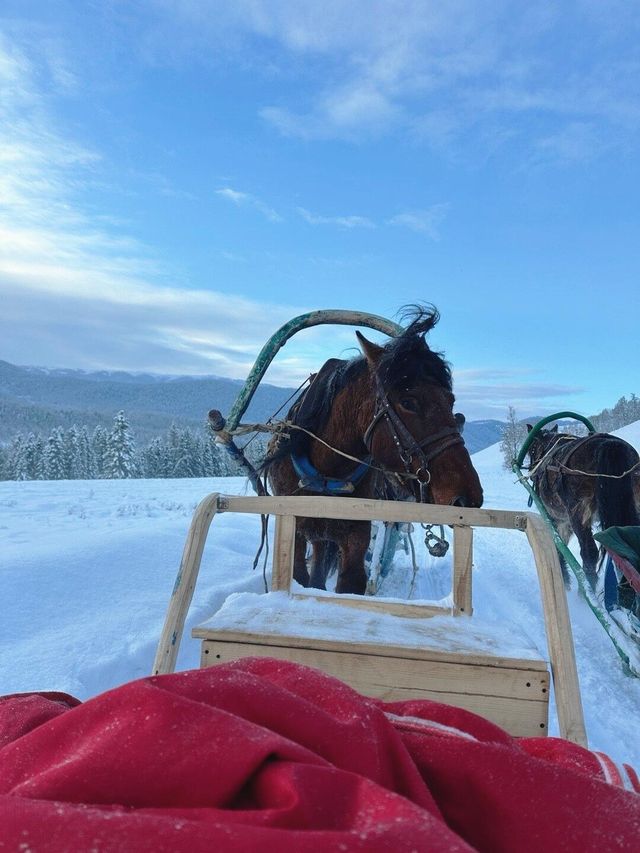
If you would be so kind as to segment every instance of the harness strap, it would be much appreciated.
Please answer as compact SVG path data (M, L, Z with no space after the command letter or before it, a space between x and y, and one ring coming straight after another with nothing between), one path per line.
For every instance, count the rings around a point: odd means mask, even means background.
M432 435L427 436L419 443L407 428L389 401L380 378L376 373L377 408L363 438L366 447L371 454L371 443L374 430L383 418L387 420L400 457L408 473L411 459L417 457L420 461L417 477L422 487L426 487L430 481L431 476L428 467L428 463L443 451L456 444L464 442L458 427L447 427ZM437 446L425 452L425 448L442 442Z
M370 456L344 478L336 478L326 477L317 470L306 456L291 454L291 459L295 472L300 479L299 484L300 488L326 495L333 495L352 494L357 484L370 469Z

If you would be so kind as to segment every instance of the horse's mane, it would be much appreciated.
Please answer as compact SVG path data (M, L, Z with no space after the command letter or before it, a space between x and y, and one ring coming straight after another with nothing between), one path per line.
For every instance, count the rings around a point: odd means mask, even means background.
M439 311L433 306L414 305L405 307L402 314L402 320L408 323L403 333L387 342L383 347L384 351L378 363L378 373L385 387L390 388L399 386L408 387L420 383L429 382L452 391L451 369L441 353L431 350L424 340L424 336L436 325L440 318Z
M442 355L430 349L423 338L438 322L440 315L434 306L412 305L404 308L400 318L408 324L402 333L386 342L382 347L383 351L377 365L377 371L385 388L406 387L427 382L452 390L451 368ZM360 377L367 369L367 360L362 354L348 360L333 360L334 366L329 362L322 368L312 386L297 399L289 413L289 418L298 426L316 434L321 432L328 420L336 396ZM259 470L264 471L272 464L290 453L301 455L307 453L311 438L306 432L293 429L288 439L281 441L276 451L265 459Z

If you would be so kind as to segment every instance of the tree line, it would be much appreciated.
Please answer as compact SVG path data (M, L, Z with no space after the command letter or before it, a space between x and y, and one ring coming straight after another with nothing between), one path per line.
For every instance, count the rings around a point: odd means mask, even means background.
M113 479L134 478L178 478L232 476L238 473L236 466L214 442L212 433L205 425L200 433L187 428L171 426L165 435L154 438L146 447L138 448L124 411L120 411L114 418L111 430L99 425L91 432L87 427L74 425L66 430L61 427L55 428L45 437L32 433L17 433L10 444L0 448L0 479L9 480ZM247 456L255 458L264 453L264 442L256 442Z

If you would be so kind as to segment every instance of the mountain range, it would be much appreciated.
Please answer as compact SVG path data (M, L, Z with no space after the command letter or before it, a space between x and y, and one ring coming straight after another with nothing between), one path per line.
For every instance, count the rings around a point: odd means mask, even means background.
M121 372L72 370L17 366L0 360L0 442L8 443L17 432L47 435L56 427L67 429L73 425L85 425L92 431L98 424L109 428L118 410L124 410L138 444L144 446L154 437L165 433L172 424L199 430L206 421L207 413L213 407L227 415L244 385L242 381L219 377L179 377ZM243 419L247 422L263 422L285 405L296 390L260 383ZM472 454L500 440L505 423L497 420L467 421L464 434L466 444Z

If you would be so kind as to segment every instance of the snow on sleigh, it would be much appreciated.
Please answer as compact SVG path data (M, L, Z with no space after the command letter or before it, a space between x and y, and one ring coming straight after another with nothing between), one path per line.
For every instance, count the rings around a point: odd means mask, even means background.
M233 596L214 617L193 632L201 642L203 667L249 656L274 657L314 666L345 681L363 694L390 701L421 698L437 699L479 714L518 736L547 734L551 669L561 734L565 739L586 743L571 632L558 560L550 536L535 514L479 509L483 492L460 433L464 416L454 414L450 370L441 355L430 350L423 337L438 320L436 309L418 309L405 328L375 316L354 312L322 311L296 318L276 333L262 351L228 418L213 410L209 415L218 439L248 475L259 496L242 498L211 495L200 504L192 523L154 665L154 673L172 672L208 529L217 512L245 512L276 517L271 593ZM473 526L520 530L526 534L537 569L547 634L549 662L526 639L510 636L496 625L484 626L472 617ZM357 331L362 357L348 361L329 359L281 422L243 425L239 421L270 361L290 336L310 325L335 322L373 328L390 336L384 347L372 343ZM394 550L386 545L399 525L422 524L430 531L447 526L453 530L453 572L450 604L420 604L376 598L377 579L372 566L365 568L372 521L384 525L383 568ZM276 495L268 497L266 480L251 465L234 439L256 430L271 432L269 482ZM331 545L337 574L335 594L325 592Z

